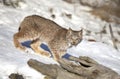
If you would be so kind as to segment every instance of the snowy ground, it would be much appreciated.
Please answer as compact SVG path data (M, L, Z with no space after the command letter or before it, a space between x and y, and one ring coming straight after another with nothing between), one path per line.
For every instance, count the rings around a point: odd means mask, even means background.
M44 76L36 71L29 67L28 68L27 61L31 58L33 58L45 63L57 63L51 58L49 58L41 56L36 54L31 50L32 53L26 53L22 52L14 47L13 40L13 34L17 32L20 22L22 21L24 17L29 15L36 14L53 20L63 27L67 28L71 27L72 29L77 30L82 28L89 29L94 32L100 32L106 23L107 22L102 21L99 19L92 16L89 13L85 12L91 10L91 8L81 6L81 7L74 8L79 4L73 5L69 4L60 0L27 0L26 3L28 4L21 3L21 7L14 9L16 8L5 7L7 6L0 5L0 50L0 79L9 79L8 76L10 74L14 72L16 73L23 74L26 79L42 79ZM96 35L93 33L91 37L84 34L84 39L77 47L73 47L69 49L68 49L67 53L68 53L74 56L87 56L91 57L100 63L106 66L111 68L116 71L120 74L120 52L113 48L113 46L109 44L110 45L102 43L99 35L100 34ZM101 39L106 41L111 44L111 40L108 34L106 36ZM94 39L98 41L99 42L90 42L85 39L87 38ZM55 18L52 18L53 15L55 15ZM116 36L120 37L117 33ZM120 50L120 46L118 44L118 46ZM72 15L72 18L69 17Z

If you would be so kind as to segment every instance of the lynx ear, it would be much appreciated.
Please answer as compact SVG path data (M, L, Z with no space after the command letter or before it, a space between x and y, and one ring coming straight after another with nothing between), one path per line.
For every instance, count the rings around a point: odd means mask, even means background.
M70 34L72 34L72 29L70 27L68 30L68 34L72 35Z
M66 36L69 37L72 35L72 29L70 27L67 31L67 32Z

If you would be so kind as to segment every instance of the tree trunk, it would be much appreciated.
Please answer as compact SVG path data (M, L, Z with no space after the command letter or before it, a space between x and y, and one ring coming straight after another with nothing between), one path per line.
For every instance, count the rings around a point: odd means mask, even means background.
M92 59L88 57L82 57L78 58L71 56L69 58L70 60L63 59L59 60L59 64L61 65L51 64L45 64L36 60L32 59L31 58L28 62L28 65L38 71L45 75L46 75L45 79L120 79L120 76L114 71L106 67L99 64L95 61Z

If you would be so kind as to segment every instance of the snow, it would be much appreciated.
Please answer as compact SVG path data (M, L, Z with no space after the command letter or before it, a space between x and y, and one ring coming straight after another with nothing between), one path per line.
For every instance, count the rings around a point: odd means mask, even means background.
M30 0L32 1L26 0L26 4L24 3L20 3L20 7L16 8L17 9L13 8L7 7L3 5L0 5L0 50L0 79L9 79L8 76L12 73L17 73L22 74L25 78L26 79L42 79L44 76L28 66L27 63L28 60L32 58L36 59L40 61L48 64L50 63L55 64L56 62L56 64L58 63L51 58L49 58L39 55L35 54L32 50L28 48L28 50L32 53L26 53L19 50L14 47L13 40L13 36L17 31L20 23L24 18L26 16L34 14L40 15L44 17L48 18L55 21L57 23L63 27L68 29L69 27L75 30L78 30L82 28L93 31L94 32L100 32L106 23L98 18L96 18L87 12L87 11L91 10L91 8L80 5L82 7L77 7L77 9L75 12L74 5L70 4L67 3L60 0ZM84 33L84 39L78 46L68 49L67 53L69 53L69 54L77 57L80 56L88 56L94 59L100 63L106 66L111 68L120 74L120 52L113 48L113 46L100 42L102 41L94 42L90 42L86 40L87 36L86 37ZM94 34L90 37L98 39L99 40L100 37ZM64 14L70 14L72 15L72 19L70 19ZM106 38L110 36L108 35L101 39L110 40L112 39L108 38ZM53 14L55 15L55 19L50 16ZM51 13L50 10L52 7L53 11ZM119 39L120 36L116 34L116 35Z

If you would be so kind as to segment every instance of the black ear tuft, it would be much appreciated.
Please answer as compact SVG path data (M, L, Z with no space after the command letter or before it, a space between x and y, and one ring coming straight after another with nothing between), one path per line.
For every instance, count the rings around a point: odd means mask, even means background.
M82 36L83 30L82 28L79 32L79 36Z
M19 27L18 31L22 30L21 29L21 27Z

